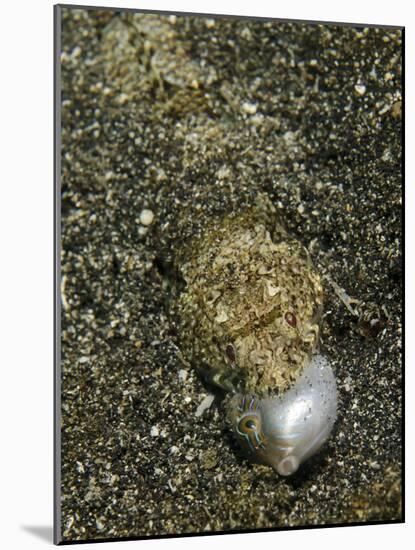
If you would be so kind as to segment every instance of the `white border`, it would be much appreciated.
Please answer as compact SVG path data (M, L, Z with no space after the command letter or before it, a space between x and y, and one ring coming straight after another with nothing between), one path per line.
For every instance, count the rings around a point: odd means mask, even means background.
M1 546L8 549L26 549L51 544L23 528L33 526L52 526L52 359L52 285L52 242L53 121L52 38L53 2L49 0L21 0L2 5L0 38L1 66L1 194L0 206L1 264L1 350L2 396L0 400L2 429L1 434ZM411 14L410 3L405 1L294 1L281 3L258 0L209 0L91 1L79 4L191 12L228 14L330 21L398 25L406 25L407 57L407 111L415 100L413 74L415 42L415 22ZM197 541L199 548L238 548L261 544L264 550L274 548L341 549L373 547L388 550L396 545L407 549L410 538L415 539L414 518L414 468L407 468L407 525L312 530L244 535L115 543L105 543L108 549L118 544L148 548L192 548ZM414 411L409 409L414 399L414 350L408 345L407 358L407 403L407 464L414 462ZM415 216L407 216L407 268L410 272L409 283L414 280L412 247ZM407 151L414 151L414 113L412 109L407 116ZM407 335L413 328L414 292L408 283ZM406 200L408 212L414 212L414 192L408 183ZM414 162L408 157L406 182L414 181ZM82 547L98 548L90 544Z

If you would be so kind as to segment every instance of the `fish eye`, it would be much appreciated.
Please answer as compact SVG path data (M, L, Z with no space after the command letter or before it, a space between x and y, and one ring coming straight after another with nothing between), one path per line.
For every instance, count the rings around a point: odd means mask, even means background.
M239 423L239 427L240 431L244 432L248 430L249 431L253 431L257 429L257 422L254 418L250 417L251 418L243 418Z

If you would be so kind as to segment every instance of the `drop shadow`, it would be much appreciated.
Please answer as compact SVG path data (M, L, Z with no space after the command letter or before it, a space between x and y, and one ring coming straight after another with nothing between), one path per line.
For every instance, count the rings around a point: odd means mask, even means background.
M27 532L44 541L53 544L53 526L42 526L24 525L20 528Z

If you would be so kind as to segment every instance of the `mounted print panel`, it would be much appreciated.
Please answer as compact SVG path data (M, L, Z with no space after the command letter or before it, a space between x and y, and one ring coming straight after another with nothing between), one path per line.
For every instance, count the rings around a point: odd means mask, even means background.
M62 543L378 523L403 522L402 490L402 28L237 17L56 6L56 207L57 229L56 460L55 543Z

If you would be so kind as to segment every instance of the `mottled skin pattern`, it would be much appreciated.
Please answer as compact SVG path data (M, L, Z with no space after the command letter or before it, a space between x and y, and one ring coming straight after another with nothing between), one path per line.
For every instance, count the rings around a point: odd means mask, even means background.
M270 225L270 208L263 210L257 208L238 215L232 214L207 227L198 238L193 240L183 253L179 268L186 285L173 307L179 321L179 336L182 353L208 380L229 391L253 392L263 394L272 391L284 391L299 375L318 343L323 297L321 282L303 245L288 236L280 224Z

